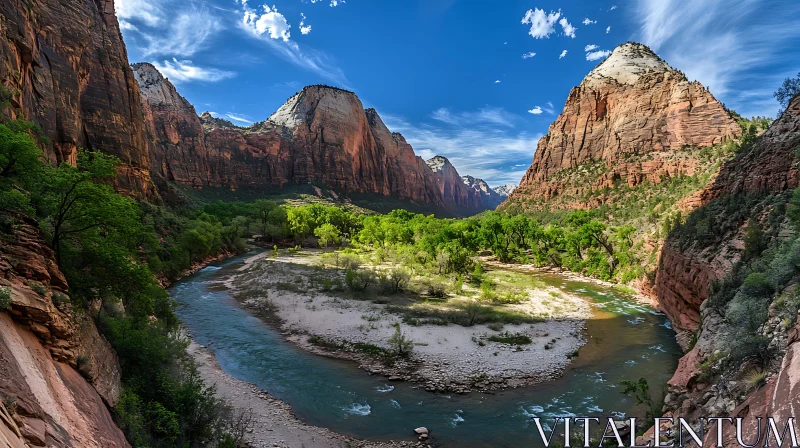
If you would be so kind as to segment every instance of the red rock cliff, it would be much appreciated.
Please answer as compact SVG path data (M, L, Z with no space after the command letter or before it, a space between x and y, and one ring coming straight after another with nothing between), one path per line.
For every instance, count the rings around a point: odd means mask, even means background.
M151 141L151 162L153 173L173 182L198 188L209 186L229 188L280 188L289 184L321 184L345 193L368 193L437 206L451 211L469 213L494 207L482 195L462 182L461 178L449 162L449 177L433 171L414 151L401 135L390 131L373 108L364 110L361 101L351 92L324 86L310 86L293 96L267 120L243 129L205 114L198 118L193 106L179 94L174 87L151 64L133 64L135 76L140 85Z
M708 290L712 280L723 278L731 269L740 256L745 223L743 219L734 231L724 236L722 242L712 247L700 247L696 244L682 250L674 237L668 238L663 247L656 280L656 294L661 307L674 323L677 330L694 331L699 323L699 306L708 296ZM800 98L795 98L784 113L759 139L752 149L724 165L713 183L700 194L703 204L724 196L748 195L753 196L776 193L797 187L800 174L795 152L800 145ZM716 222L723 222L726 216L718 216Z
M45 149L46 156L54 163L75 162L77 148L84 147L118 156L125 164L120 168L119 189L137 194L149 192L148 154L143 113L139 96L139 90L127 61L127 52L120 33L112 0L89 0L81 1L43 0L39 1L5 0L0 3L0 83L11 95L11 116L22 115L38 124L49 139Z
M672 68L644 45L629 42L616 48L610 56L587 75L581 84L571 91L563 111L538 143L532 164L509 201L519 203L531 198L547 200L571 187L578 190L569 192L578 195L584 191L607 186L620 179L632 187L646 179L658 184L665 176L694 173L694 162L681 157L679 150L686 147L701 147L716 144L740 134L740 128L708 90L697 82L689 82L682 73ZM573 168L590 162L602 162L608 170L591 185L568 186L557 174L566 169Z
M0 231L0 289L11 294L11 307L0 311L0 392L14 404L12 417L22 436L31 446L86 447L128 447L123 434L115 425L107 408L116 404L120 393L120 370L116 356L107 341L99 335L91 319L73 314L67 293L68 286L62 273L58 270L51 250L46 246L35 222L19 216L2 213L0 217L3 227Z

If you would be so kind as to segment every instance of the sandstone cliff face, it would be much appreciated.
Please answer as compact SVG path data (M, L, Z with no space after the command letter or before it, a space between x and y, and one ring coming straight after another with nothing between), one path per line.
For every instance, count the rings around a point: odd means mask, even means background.
M509 193L504 193L505 189L493 189L482 179L475 178L471 176L462 176L463 183L470 189L476 192L481 197L481 202L490 206L490 208L494 208L499 205L508 197ZM509 188L509 186L504 186L500 188Z
M0 84L11 93L11 117L23 115L40 126L49 140L45 148L46 156L54 163L75 162L77 148L82 147L115 155L125 163L120 169L119 188L124 192L149 195L150 187L145 127L138 88L127 62L127 54L119 29L112 0L90 0L78 2L6 0L0 3Z
M483 197L474 185L467 185L454 167L447 158L440 156L436 156L426 161L426 164L434 175L436 183L437 190L443 198L447 198L462 207L474 209L479 209L484 201Z
M120 393L120 370L116 355L88 317L78 317L73 311L66 293L68 285L55 263L53 254L42 239L36 223L21 216L2 214L3 230L0 234L0 287L11 291L12 303L10 309L0 311L0 391L15 403L14 420L26 442L33 446L86 447L123 447L128 446L122 433L114 424L107 408L116 404Z
M351 92L324 86L310 86L293 96L267 120L245 128L239 127L206 113L198 117L192 105L178 94L174 86L151 65L134 63L134 72L142 92L142 107L145 111L151 143L150 156L153 173L170 181L195 188L218 187L231 189L250 188L254 189L281 188L290 184L321 184L344 193L368 193L432 205L454 212L473 213L496 205L463 184L454 168L445 177L432 171L400 134L390 132L374 109L364 110L361 101Z
M699 306L708 296L708 289L712 281L724 277L738 260L743 248L742 238L745 230L745 220L740 221L735 232L723 237L722 242L713 248L693 246L681 251L675 238L668 238L663 247L656 280L655 290L660 306L673 322L677 331L694 331L699 323ZM717 198L740 195L753 196L781 192L798 186L800 172L794 151L800 146L800 99L796 98L789 106L786 111L761 137L752 149L724 165L713 183L700 193L700 202L706 204ZM718 223L725 217L719 217Z
M740 128L708 90L697 82L689 82L681 72L672 69L646 46L630 42L620 46L571 91L563 111L549 129L548 134L539 141L532 164L509 201L519 203L531 198L547 200L568 190L575 195L612 185L617 180L633 187L647 179L655 184L664 178L684 174L694 174L695 161L682 156L680 149L688 147L703 147L716 144L740 135ZM605 167L603 175L598 177L593 184L570 185L559 173L590 163L602 163Z

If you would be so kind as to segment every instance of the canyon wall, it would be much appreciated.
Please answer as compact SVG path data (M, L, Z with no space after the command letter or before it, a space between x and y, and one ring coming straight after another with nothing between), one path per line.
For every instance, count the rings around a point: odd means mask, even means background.
M151 165L153 173L169 181L195 188L214 187L229 189L278 189L291 184L314 184L334 189L344 194L363 193L391 197L467 214L494 207L496 203L484 200L485 195L461 181L461 177L447 161L449 170L435 173L414 151L401 135L390 131L374 109L365 109L354 93L326 86L309 86L293 96L268 119L248 127L238 127L207 114L198 117L194 107L180 95L170 81L166 79L149 63L133 64L135 78L139 83L151 141Z
M33 2L22 0L6 0L0 3L0 84L2 88L0 102L6 99L11 107L4 113L12 118L25 117L40 126L48 141L43 145L46 157L53 163L69 162L75 164L78 147L101 151L119 157L123 163L119 170L119 189L134 195L151 194L145 124L138 87L128 63L127 52L120 33L112 0L90 0L66 3L60 0L44 0Z
M698 82L689 82L681 72L673 69L648 48L640 44L629 42L616 48L610 56L587 75L580 85L572 89L562 112L538 143L532 164L523 178L520 185L509 198L508 203L523 204L549 200L564 193L577 196L621 182L633 187L647 180L656 184L669 177L694 174L697 161L680 151L685 148L710 146L740 135L740 127L713 95ZM571 183L565 173L590 164L601 164L600 174L590 182ZM562 204L568 207L586 204Z
M120 392L120 369L118 361L110 345L98 332L92 320L81 310L72 308L65 278L56 265L53 253L44 242L36 222L25 217L2 212L0 216L0 291L10 293L11 307L0 311L0 391L6 404L14 404L9 414L26 442L32 446L87 447L128 447L122 432L115 425L107 407L116 405Z
M724 277L738 260L744 247L742 241L746 227L746 219L740 218L734 225L734 230L723 236L718 244L712 246L695 244L682 249L674 236L666 240L663 247L655 284L655 291L661 307L673 322L677 331L695 331L700 321L700 304L707 298L711 282ZM714 182L699 194L701 204L708 204L717 199L728 197L757 197L781 192L798 186L800 178L795 151L800 145L800 99L796 98L781 117L773 123L750 150L740 154L722 167ZM721 213L713 219L719 223L725 222L728 217Z

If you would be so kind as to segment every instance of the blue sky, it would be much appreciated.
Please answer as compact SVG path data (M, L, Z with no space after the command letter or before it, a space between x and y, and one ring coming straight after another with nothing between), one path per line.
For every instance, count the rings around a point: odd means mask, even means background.
M493 186L518 183L532 159L537 142L561 110L570 90L617 45L632 40L647 44L674 67L705 84L718 99L744 115L775 115L779 107L771 95L784 78L800 71L800 2L793 0L585 0L581 1L519 0L270 0L116 0L116 7L131 62L150 61L157 66L200 113L207 110L241 125L265 119L304 85L324 83L355 91L366 107L375 107L391 130L401 132L423 158L439 154L448 157L461 174L483 178Z

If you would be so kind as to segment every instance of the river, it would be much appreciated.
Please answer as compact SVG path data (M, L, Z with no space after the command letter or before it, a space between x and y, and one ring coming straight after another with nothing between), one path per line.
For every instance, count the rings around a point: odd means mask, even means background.
M196 341L212 350L223 370L235 378L254 384L288 403L300 419L307 423L364 439L381 440L411 440L411 428L427 426L437 447L513 447L538 445L538 432L530 416L535 415L550 420L555 416L636 416L635 402L621 394L619 381L646 377L654 395L662 393L659 389L672 376L681 353L665 316L636 302L615 289L550 274L531 274L548 284L585 297L594 304L592 318L586 322L587 342L561 378L535 386L492 393L474 393L463 395L434 394L413 388L413 384L387 382L385 378L368 374L353 363L310 354L285 341L278 331L242 309L220 282L243 264L244 257L237 257L204 269L174 284L168 291L178 304L177 313Z

